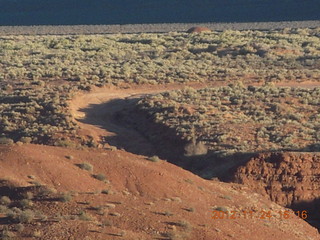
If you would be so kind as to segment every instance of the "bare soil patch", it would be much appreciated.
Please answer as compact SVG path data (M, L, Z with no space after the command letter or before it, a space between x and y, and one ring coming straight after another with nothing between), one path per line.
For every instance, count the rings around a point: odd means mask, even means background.
M288 209L281 207L262 196L251 191L245 186L201 179L191 173L164 161L154 162L148 161L145 157L132 154L119 150L86 149L82 150L27 144L22 146L0 147L0 174L7 182L2 182L1 189L7 185L6 191L2 191L0 195L7 195L11 197L12 204L17 204L21 199L12 196L12 191L20 193L31 192L35 181L49 189L54 189L59 193L67 193L71 194L71 199L65 202L44 198L38 198L37 191L33 191L31 211L37 213L30 223L23 223L24 229L19 232L15 231L17 223L8 221L5 214L0 214L0 229L5 228L20 239L34 239L35 233L41 239L66 239L70 238L79 239L173 239L177 238L206 240L219 239L252 239L253 234L258 239L295 239L299 240L304 238L319 239L317 231L301 219L297 217ZM237 212L239 219L212 219L213 214L212 209L221 209ZM92 173L82 169L75 165L83 162L90 163L93 167ZM92 177L92 174L105 174L108 182L102 182ZM289 211L291 217L287 219L280 219L278 212ZM262 211L270 211L274 216L260 220ZM253 211L254 217L245 219L242 211Z

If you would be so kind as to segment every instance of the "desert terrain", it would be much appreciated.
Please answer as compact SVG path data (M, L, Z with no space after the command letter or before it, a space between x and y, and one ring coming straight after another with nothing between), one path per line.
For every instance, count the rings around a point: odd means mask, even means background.
M239 30L207 31L192 33L178 32L54 35L2 35L0 39L0 221L1 239L145 239L188 239L192 240L233 239L319 239L319 181L320 65L320 28L284 28L276 30Z

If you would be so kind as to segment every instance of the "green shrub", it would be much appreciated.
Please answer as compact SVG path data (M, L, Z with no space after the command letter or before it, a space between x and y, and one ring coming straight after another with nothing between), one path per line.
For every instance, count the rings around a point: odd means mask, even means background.
M161 159L157 156L150 156L152 157L148 157L147 160L154 162L159 162L160 160Z
M21 139L20 137L20 142L25 143L31 143L32 142L32 138L30 137L22 137Z
M35 216L34 212L32 210L28 209L24 211L23 211L19 214L17 215L16 220L20 223L30 223L34 220Z
M105 181L106 180L106 176L105 175L100 173L101 174L95 174L92 176L96 179L101 181Z
M10 231L6 228L4 229L0 232L0 239L2 240L6 240L15 239L16 236L14 232Z
M0 204L7 206L10 205L11 201L11 199L7 196L2 196L0 199Z
M42 232L39 230L34 230L32 236L35 238L40 238L42 236Z
M93 166L89 163L84 162L84 163L77 164L78 167L84 170L91 171L93 171Z
M8 208L7 206L1 205L0 206L0 213L5 214L7 213L9 209Z
M68 202L72 200L72 196L71 193L62 193L58 198L59 201L64 202Z
M7 145L12 145L14 142L12 139L5 137L0 137L0 144Z
M184 220L181 220L177 222L176 225L180 227L185 231L190 231L192 230L192 226L188 221Z
M87 221L91 221L92 219L92 217L88 214L86 212L82 211L83 212L80 212L79 216L78 214L79 220Z
M105 189L100 192L103 194L112 194L112 191L108 189Z
M19 204L20 208L24 209L29 208L31 208L33 206L33 202L31 200L27 199L23 199L19 201Z
M20 223L15 225L15 230L20 233L21 231L22 233L25 228L23 224Z
M54 143L55 146L64 147L68 147L70 148L75 147L75 143L69 140L59 140Z

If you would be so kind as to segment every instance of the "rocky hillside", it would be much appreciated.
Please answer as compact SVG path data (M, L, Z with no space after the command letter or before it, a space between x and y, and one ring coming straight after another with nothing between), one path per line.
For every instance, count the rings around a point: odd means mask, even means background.
M26 144L20 146L0 146L0 235L0 239L40 239L44 240L61 239L122 239L131 240L169 239L198 240L228 239L247 240L291 239L298 240L305 239L314 240L319 239L318 231L296 216L291 210L282 207L242 185L202 179L187 171L157 158L146 159L145 157L128 153L122 150L110 149L75 149ZM284 218L286 213L290 218Z
M279 153L265 153L253 158L244 166L239 167L236 171L234 177L234 181L245 184L253 190L270 197L271 200L283 206L291 207L291 208L302 211L305 210L309 212L310 219L319 219L319 204L320 192L319 188L320 178L320 153L318 152L309 153L287 152L281 152Z

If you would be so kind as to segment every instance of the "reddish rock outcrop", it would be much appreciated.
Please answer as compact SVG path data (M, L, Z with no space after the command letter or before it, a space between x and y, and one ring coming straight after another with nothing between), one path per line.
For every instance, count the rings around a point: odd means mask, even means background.
M295 207L300 206L300 208L316 209L319 204L320 194L320 153L303 153L288 152L284 153L273 153L261 154L253 158L244 166L239 167L236 171L234 177L234 182L242 183L248 186L252 189L264 195L268 195L271 200L283 206Z
M210 32L211 30L209 28L205 27L193 27L189 29L188 28L187 33L195 33L206 32Z

